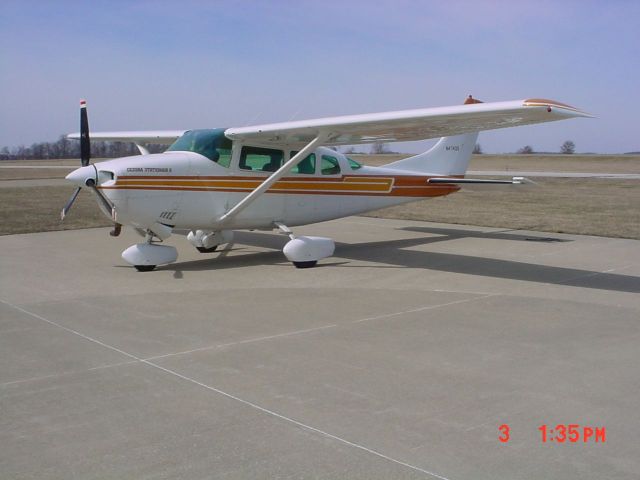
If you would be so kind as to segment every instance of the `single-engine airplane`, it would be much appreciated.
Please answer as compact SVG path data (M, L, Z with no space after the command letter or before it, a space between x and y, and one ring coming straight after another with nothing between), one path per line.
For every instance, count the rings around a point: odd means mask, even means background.
M103 213L115 222L111 236L118 236L123 224L131 225L145 240L123 251L122 258L140 271L149 271L160 265L176 262L176 247L158 244L173 234L185 235L190 243L202 253L213 252L221 245L231 242L234 229L279 230L290 237L283 250L284 256L298 268L314 267L318 261L334 254L333 239L311 236L295 236L290 227L315 223L427 198L452 194L467 184L521 184L527 180L521 177L504 180L464 178L479 131L591 116L573 107L556 101L537 98L504 102L484 103L469 96L463 105L315 119L245 127L198 130L103 132L91 134L91 138L106 141L132 141L142 154L90 164L90 140L86 102L81 100L81 132L67 136L81 141L81 166L65 178L77 187L60 214L63 220L81 189L87 187L93 192ZM328 147L378 142L412 141L442 137L429 151L379 167L365 166ZM150 154L144 145L149 143L170 145L164 153Z

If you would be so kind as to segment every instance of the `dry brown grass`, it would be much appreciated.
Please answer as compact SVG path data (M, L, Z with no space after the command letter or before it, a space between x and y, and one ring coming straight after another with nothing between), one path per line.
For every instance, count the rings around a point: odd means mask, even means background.
M422 201L372 212L368 216L387 218L394 218L497 227L583 234L640 239L640 182L636 180L627 180L536 178L537 187L509 187L472 191L464 189L456 194ZM543 171L602 173L640 173L640 156L633 155L473 155L469 170ZM407 156L406 155L357 155L352 157L363 163L371 165L383 165Z
M483 191L462 191L453 195L413 203L372 212L370 216L534 230L632 238L640 239L640 182L635 180L572 179L540 178L538 187L508 187ZM100 212L91 193L83 190L66 220L60 223L59 212L73 191L71 186L15 187L1 187L0 235L31 232L106 226L111 223ZM568 171L587 172L640 173L640 156L545 156L533 155L507 156L482 155L472 158L471 170L482 170ZM15 178L63 178L67 171L63 169L0 169L0 181ZM353 156L359 160L371 165L388 163L404 156L400 155ZM77 161L27 162L43 165L77 165ZM27 171L34 172L34 176L13 177Z
M387 218L394 218L497 227L640 239L640 182L632 180L569 179L542 178L538 186L497 187L486 191L461 191L453 195L431 199L371 212L368 216Z
M64 222L60 222L60 212L74 190L72 185L68 187L47 186L39 187L10 187L0 188L0 201L2 205L0 212L0 235L46 231L75 229L107 226L111 223L100 211L92 194L85 189L81 191L76 201Z
M20 180L43 179L63 178L77 167L70 167L67 169L52 169L48 168L30 169L0 169L0 181L7 180Z

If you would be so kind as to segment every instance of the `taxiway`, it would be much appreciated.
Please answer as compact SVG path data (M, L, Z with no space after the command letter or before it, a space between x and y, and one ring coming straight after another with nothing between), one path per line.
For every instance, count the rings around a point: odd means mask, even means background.
M640 241L357 217L296 229L296 233L328 236L337 240L336 254L313 269L299 271L286 262L280 249L288 239L274 233L240 232L231 248L215 254L200 255L181 236L169 241L179 248L179 262L140 274L120 260L120 252L140 239L128 228L119 239L110 238L106 229L0 236L0 476L4 478L434 478L455 480L508 478L627 479L640 477L639 410L640 308ZM542 443L539 425L575 424L606 428L606 442ZM509 442L500 443L500 425L510 426Z

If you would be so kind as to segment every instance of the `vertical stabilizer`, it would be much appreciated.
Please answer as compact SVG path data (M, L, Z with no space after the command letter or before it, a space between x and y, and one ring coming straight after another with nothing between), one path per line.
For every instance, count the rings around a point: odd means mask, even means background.
M475 145L478 137L478 132L466 134L441 138L431 149L424 153L385 165L385 167L409 171L442 175L464 175L466 171Z
M409 171L442 175L464 175L466 171L478 137L478 132L446 137L442 137L431 149L424 153L385 165L385 167ZM483 103L469 95L463 104Z

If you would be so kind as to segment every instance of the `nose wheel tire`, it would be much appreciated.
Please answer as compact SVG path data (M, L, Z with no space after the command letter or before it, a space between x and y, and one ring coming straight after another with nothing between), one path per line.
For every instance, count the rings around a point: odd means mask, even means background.
M216 251L218 247L218 245L216 245L210 248L200 247L196 247L197 250L201 253L212 253Z
M315 261L305 261L293 262L294 266L301 269L314 267L317 263L317 261L313 260Z
M154 270L156 267L156 265L134 265L134 267L137 271L142 272L148 272Z

